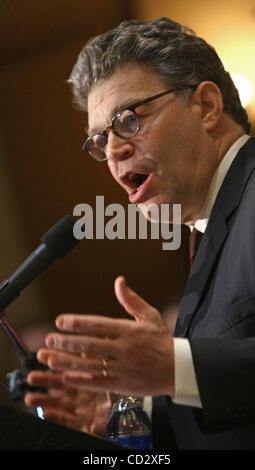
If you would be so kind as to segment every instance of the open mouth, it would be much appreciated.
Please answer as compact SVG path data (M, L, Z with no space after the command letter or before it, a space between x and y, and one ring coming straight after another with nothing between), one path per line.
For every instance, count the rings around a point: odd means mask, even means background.
M149 176L149 173L145 173L137 171L132 172L130 171L122 175L120 179L121 179L122 183L123 183L127 186L134 192L134 190L138 191L141 186L142 186Z
M139 189L147 179L149 175L150 174L134 173L129 176L129 180L134 183L135 186L137 191L139 190Z
M138 170L139 171L129 171L123 174L120 178L123 184L130 189L129 195L129 199L131 203L136 203L144 198L151 179L154 173L143 172Z

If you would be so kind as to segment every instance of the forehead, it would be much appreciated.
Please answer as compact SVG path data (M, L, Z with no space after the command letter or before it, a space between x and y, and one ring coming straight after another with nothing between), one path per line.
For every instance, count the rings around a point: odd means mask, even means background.
M136 64L128 64L116 70L109 78L104 81L93 86L88 96L88 116L89 132L92 133L103 128L110 123L112 117L117 111L159 92L164 91L165 87L159 78L149 67Z

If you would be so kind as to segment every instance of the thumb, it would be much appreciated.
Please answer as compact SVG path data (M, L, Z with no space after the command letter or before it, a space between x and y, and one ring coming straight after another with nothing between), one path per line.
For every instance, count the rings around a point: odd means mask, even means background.
M127 285L125 278L123 276L119 276L115 281L115 292L117 299L127 312L132 316L138 321L145 320L150 321L155 320L155 316L160 315L158 311L148 303Z

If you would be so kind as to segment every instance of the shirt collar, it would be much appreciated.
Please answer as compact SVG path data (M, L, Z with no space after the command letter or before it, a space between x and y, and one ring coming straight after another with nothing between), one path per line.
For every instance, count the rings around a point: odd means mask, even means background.
M217 197L217 195L225 177L234 159L242 146L247 142L250 137L249 135L245 134L238 139L229 149L225 155L217 168L211 181L208 193L205 201L200 212L199 218L195 222L194 226L190 226L191 232L194 227L198 230L204 233L206 229L211 211Z

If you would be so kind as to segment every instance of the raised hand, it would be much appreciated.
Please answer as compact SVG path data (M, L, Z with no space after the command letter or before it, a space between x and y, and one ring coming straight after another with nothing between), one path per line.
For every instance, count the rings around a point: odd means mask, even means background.
M61 314L56 321L57 327L66 334L52 333L47 336L46 343L49 349L41 349L38 353L38 359L54 370L63 371L63 379L64 383L80 390L92 391L101 393L106 391L141 396L150 395L173 394L174 386L174 378L173 339L163 321L159 312L128 287L123 277L118 277L115 282L115 291L118 301L135 320L110 318L105 316L73 314Z

